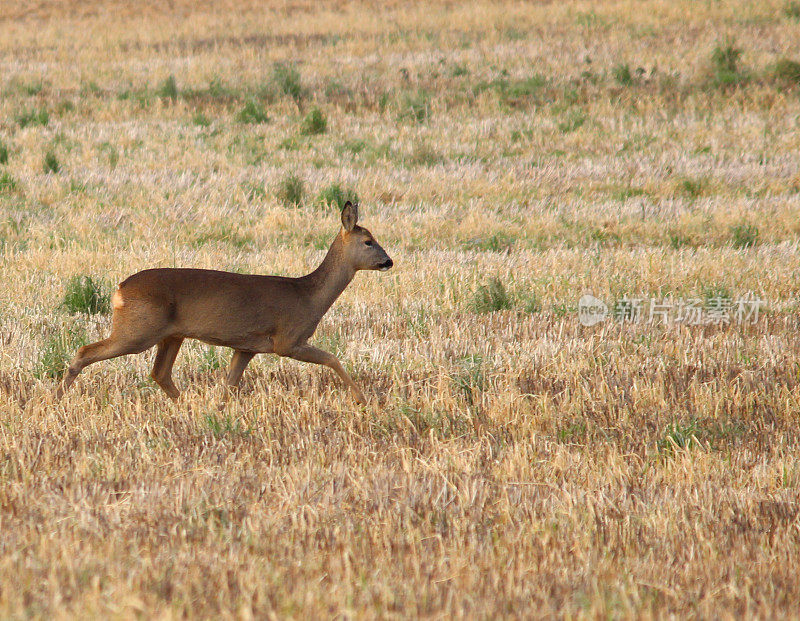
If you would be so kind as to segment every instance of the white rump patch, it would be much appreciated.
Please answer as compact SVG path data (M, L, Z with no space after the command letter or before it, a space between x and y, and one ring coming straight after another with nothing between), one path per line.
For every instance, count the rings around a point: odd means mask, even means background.
M111 300L113 309L119 309L123 307L125 303L122 297L122 294L118 288L114 293Z

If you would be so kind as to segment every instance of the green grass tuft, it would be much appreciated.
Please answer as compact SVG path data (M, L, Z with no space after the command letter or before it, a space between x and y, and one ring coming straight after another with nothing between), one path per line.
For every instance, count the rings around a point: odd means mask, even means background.
M502 281L499 277L495 276L489 279L487 283L479 286L474 296L472 305L474 310L479 313L488 313L503 310L511 309L513 305L511 297Z
M469 406L471 407L477 404L480 394L485 390L486 386L485 367L483 359L480 355L470 355L463 358L459 361L459 369L452 379L454 387L463 394Z
M39 125L40 126L46 126L49 122L50 117L48 111L43 108L38 109L24 110L17 114L15 118L16 123L22 128Z
M455 64L451 69L450 73L451 77L457 78L466 76L470 74L469 70L465 64Z
M13 192L18 189L18 185L16 181L7 171L3 171L0 175L0 194Z
M634 82L634 77L629 65L626 63L618 63L612 69L612 76L617 83L622 86L631 86Z
M347 187L343 188L339 183L334 183L323 189L318 195L317 201L325 206L333 205L339 209L342 209L348 200L357 204L359 200L357 192L353 188Z
M201 362L200 367L202 371L214 371L226 367L226 360L220 349L214 346L203 347L201 358Z
M282 63L276 63L273 68L273 80L279 91L293 99L299 107L305 95L305 91L302 85L300 74L294 65Z
M278 200L286 207L296 207L302 204L305 191L304 184L301 178L294 173L290 173L280 181L277 193Z
M101 280L94 280L91 276L77 275L71 278L66 285L64 297L62 303L62 307L72 314L84 313L89 314L107 314L110 309L110 293L105 282Z
M669 246L673 249L677 250L681 248L691 246L692 244L691 239L687 236L681 232L676 230L670 230L667 235Z
M795 0L791 0L784 4L782 12L786 17L797 21L800 20L800 1Z
M220 415L213 413L205 414L204 422L215 438L232 437L244 438L250 435L252 431L252 427L244 427L239 419L234 419L230 414Z
M737 47L733 39L726 39L715 46L710 58L712 70L711 81L711 85L721 88L743 84L749 80L749 74L740 68L739 63L743 51Z
M697 438L699 430L696 421L692 420L685 423L681 423L675 422L668 425L665 430L663 438L658 443L658 449L661 454L665 456L672 455L681 450L688 450L699 446L700 444Z
M712 52L711 59L713 65L718 71L733 72L738 72L738 63L742 53L741 49L736 47L734 40L728 39L718 44Z
M313 108L301 122L300 132L304 135L317 135L325 133L327 130L327 120L324 114L319 108Z
M705 194L708 188L708 181L703 178L683 178L678 181L676 185L676 194L682 194L692 200L695 200Z
M45 155L43 162L43 172L47 174L54 174L59 172L61 166L55 153L53 150L49 150Z
M21 88L22 92L29 96L34 96L40 94L42 91L44 86L41 81L37 81L23 84Z
M236 119L239 123L246 124L261 124L269 122L269 118L263 106L256 100L252 98L247 100L247 101L241 110L236 114Z
M160 84L156 90L156 94L163 99L170 99L173 103L178 100L179 93L176 81L174 75L170 75Z
M558 130L562 133L570 133L578 129L583 126L586 120L586 117L583 111L579 109L574 109L569 112L562 121L558 122L557 125Z
M501 81L499 90L501 98L506 104L519 104L539 94L548 83L548 79L544 76L539 74L535 74L530 77L512 81Z
M477 238L471 239L464 243L464 249L493 252L503 252L508 253L513 247L515 242L515 238L503 232L497 232L487 237Z
M753 247L758 242L759 230L757 226L746 223L741 223L731 227L732 243L733 247L742 249Z
M196 112L192 117L192 122L195 126L202 127L209 127L211 124L211 120L202 112Z
M46 340L40 352L39 357L33 371L34 376L38 379L61 379L72 357L80 346L87 345L87 339L84 331L78 328L72 327L59 332Z
M781 58L772 66L770 72L773 78L779 81L793 85L800 85L800 62L787 58Z
M113 169L117 166L119 159L119 153L114 145L106 141L100 144L99 147L100 152L105 155L108 161L110 168Z
M337 147L337 151L342 152L348 152L354 155L356 155L364 151L369 145L366 140L360 139L355 139L346 141L341 145Z

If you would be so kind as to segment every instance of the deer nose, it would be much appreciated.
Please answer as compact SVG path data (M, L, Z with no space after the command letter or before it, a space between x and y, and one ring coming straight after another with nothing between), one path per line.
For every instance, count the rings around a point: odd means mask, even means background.
M391 258L387 258L387 260L380 264L379 265L378 267L380 271L385 271L389 269L393 266L393 262Z

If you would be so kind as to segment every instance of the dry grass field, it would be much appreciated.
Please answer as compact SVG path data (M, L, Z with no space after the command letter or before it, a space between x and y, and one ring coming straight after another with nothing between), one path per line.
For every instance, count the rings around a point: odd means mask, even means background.
M0 618L321 618L754 617L797 616L800 597L800 341L800 3L790 1L414 2L3 1L0 16ZM330 370L270 356L256 357L226 410L218 410L229 350L185 343L174 372L182 400L173 404L148 377L154 351L90 366L60 403L51 396L74 348L108 335L108 295L123 278L143 268L181 266L296 276L314 269L338 229L338 203L358 196L363 221L396 261L393 271L360 273L323 321L312 342L339 355L370 400L360 408ZM704 305L753 293L766 302L757 321L699 325L609 320L588 328L578 322L577 299L589 291L610 305L625 298L698 298Z

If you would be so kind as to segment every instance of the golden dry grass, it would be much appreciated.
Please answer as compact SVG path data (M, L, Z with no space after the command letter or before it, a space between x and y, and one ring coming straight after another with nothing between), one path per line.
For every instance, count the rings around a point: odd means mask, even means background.
M769 69L781 57L800 59L797 11L784 2L410 3L216 2L201 10L192 2L11 2L0 8L0 138L9 155L0 172L0 617L278 618L796 616L799 597L800 514L798 294L800 290L800 88ZM241 393L223 414L216 410L226 353L197 344L183 346L174 374L185 395L174 405L146 378L153 353L98 364L86 370L62 403L53 403L50 373L79 339L95 340L108 332L108 316L69 313L61 304L70 277L87 274L110 285L147 266L187 266L299 275L317 264L338 223L335 211L318 205L315 195L334 182L359 193L363 220L396 260L394 271L360 274L321 324L315 343L338 353L372 401L360 409L327 370L261 356L248 368ZM603 299L757 293L769 304L753 326L579 325L574 306L587 289ZM495 276L505 285L512 308L482 313L475 296ZM280 203L280 184L292 172L304 182L306 199L295 209ZM721 74L711 54L731 41L743 51L736 73ZM298 70L302 91L294 99L276 84L275 63ZM325 134L302 136L301 119L316 106L328 119ZM270 118L265 124L240 122L247 103ZM749 225L759 229L754 246L741 242ZM60 170L45 173L45 154L53 153Z

